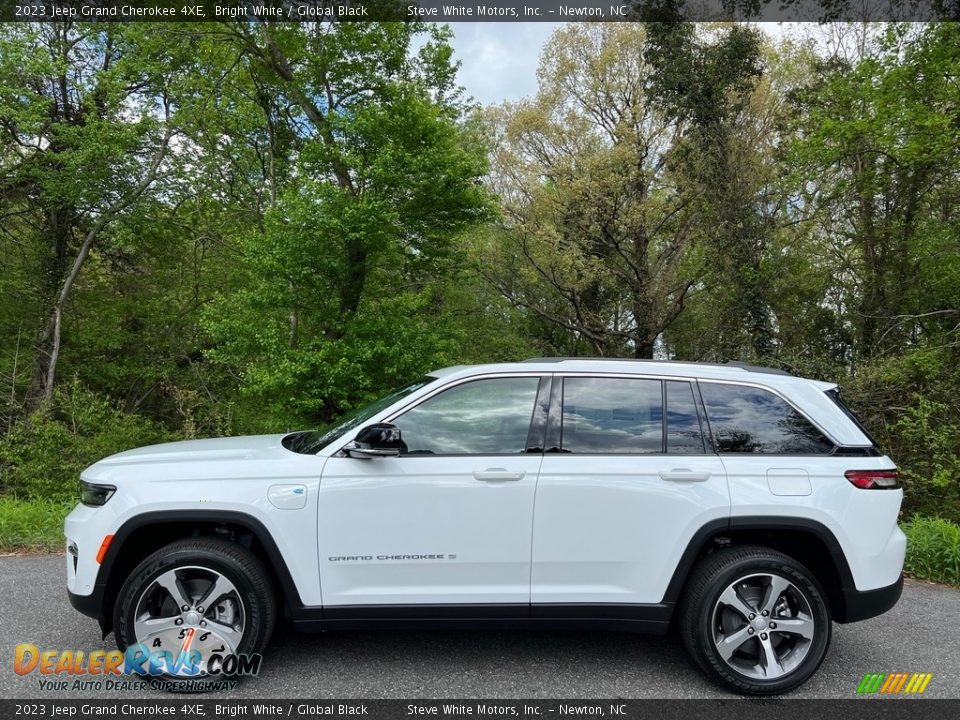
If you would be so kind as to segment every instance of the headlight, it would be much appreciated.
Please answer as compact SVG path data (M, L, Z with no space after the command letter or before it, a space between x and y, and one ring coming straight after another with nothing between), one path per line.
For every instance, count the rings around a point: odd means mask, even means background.
M109 500L116 491L114 486L94 484L81 480L81 502L86 505L91 506L102 506Z

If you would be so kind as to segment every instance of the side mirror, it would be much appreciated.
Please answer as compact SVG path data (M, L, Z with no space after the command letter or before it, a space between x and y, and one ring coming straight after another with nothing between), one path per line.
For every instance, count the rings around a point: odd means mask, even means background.
M399 456L403 446L400 429L395 425L387 423L378 423L365 427L360 430L355 438L353 445L345 448L346 453L351 457L356 458L390 457Z

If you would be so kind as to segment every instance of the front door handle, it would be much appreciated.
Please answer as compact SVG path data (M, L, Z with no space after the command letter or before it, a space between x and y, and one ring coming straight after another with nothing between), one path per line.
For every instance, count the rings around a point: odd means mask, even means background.
M483 471L474 471L473 475L476 480L491 482L520 481L525 475L525 471L511 471L501 468L490 468Z
M672 481L678 481L699 482L706 481L711 475L711 471L696 471L686 468L675 468L668 471L660 471L659 475L663 480Z

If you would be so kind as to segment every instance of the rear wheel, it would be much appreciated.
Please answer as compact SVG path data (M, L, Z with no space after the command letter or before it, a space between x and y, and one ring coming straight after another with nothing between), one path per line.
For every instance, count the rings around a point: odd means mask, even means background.
M161 664L161 675L167 680L204 678L219 668L210 664L212 658L262 651L268 641L275 623L276 607L269 576L259 559L243 547L220 539L196 538L176 542L162 548L142 561L124 583L117 598L114 622L118 644L123 651L135 644Z
M681 606L680 630L685 645L692 658L705 672L727 689L746 694L769 695L787 692L799 686L814 674L825 656L831 636L831 614L822 589L812 574L792 558L770 549L757 546L745 546L716 552L703 560L693 569Z

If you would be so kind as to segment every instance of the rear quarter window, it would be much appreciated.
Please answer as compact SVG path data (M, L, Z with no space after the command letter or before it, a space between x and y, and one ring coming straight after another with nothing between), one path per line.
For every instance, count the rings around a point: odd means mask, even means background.
M707 415L719 452L723 454L794 454L803 455L828 454L833 451L834 445L814 424L791 405L773 392L750 386L709 382L701 382L700 387Z
M856 426L872 445L873 449L878 449L878 444L875 438L863 424L848 405L844 402L838 389L835 388L825 393Z

